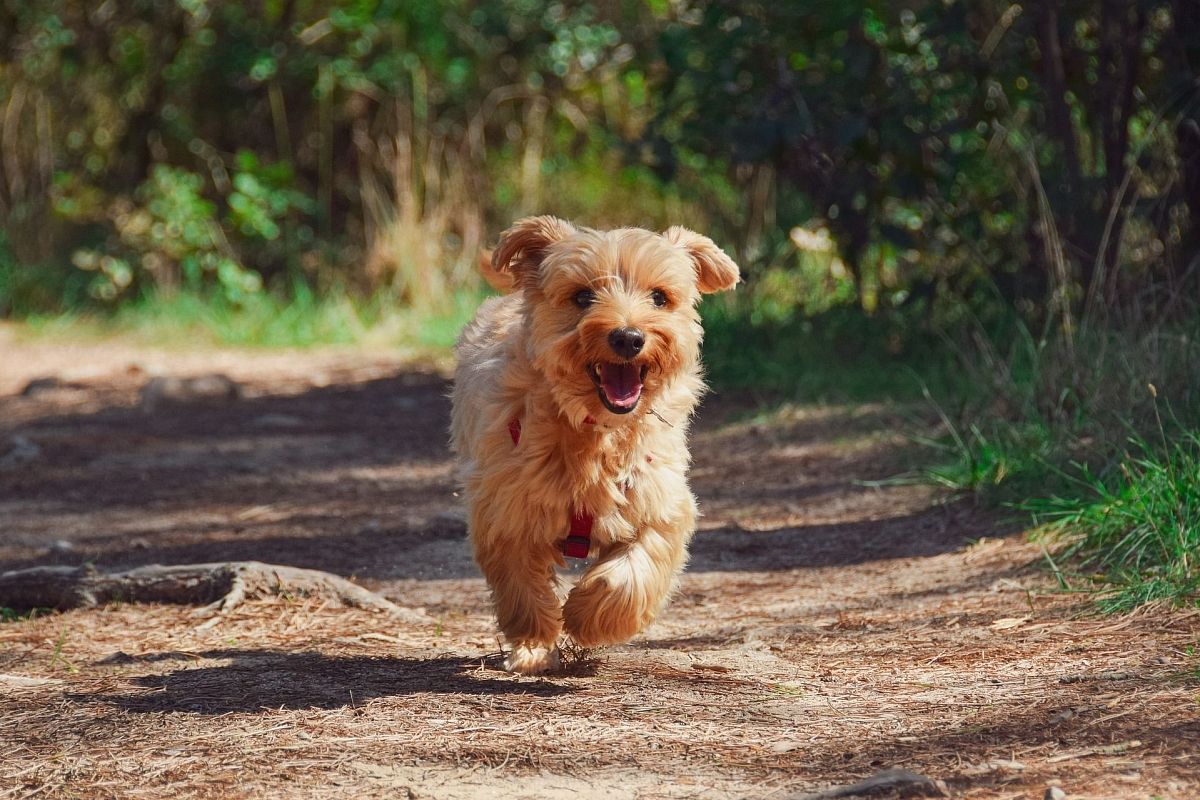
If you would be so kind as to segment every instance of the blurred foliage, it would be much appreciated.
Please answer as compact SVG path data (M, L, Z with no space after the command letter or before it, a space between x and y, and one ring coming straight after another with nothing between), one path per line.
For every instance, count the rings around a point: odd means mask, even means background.
M0 14L0 309L9 312L121 303L152 292L209 291L235 304L269 286L385 290L404 303L434 307L475 286L474 254L516 215L546 210L594 225L687 223L708 231L737 255L751 279L754 315L763 323L849 304L877 313L913 308L904 318L952 324L995 307L1016 308L1028 321L1075 330L1086 317L1156 316L1195 292L1200 194L1200 49L1194 36L1200 13L1190 0L1075 0L806 3L629 0L574 4L528 0L273 0L247 4L186 0L88 4L2 1Z
M697 153L729 159L749 190L741 244L750 257L774 262L790 229L813 215L824 219L867 308L946 296L962 300L980 283L994 283L1029 315L1048 307L1070 321L1087 303L1111 308L1122 293L1158 280L1175 290L1195 257L1191 222L1200 212L1194 139L1200 108L1200 50L1179 22L1197 15L1193 3L1045 2L1025 6L1006 3L700 3L690 9L691 25L675 24L664 31L664 57L675 79L665 84L664 113L656 118L665 173L675 169L670 157L679 142Z
M1143 388L1150 381L1190 431L1200 407L1200 4L1193 0L806 0L596 0L585 4L532 0L271 0L128 0L124 3L0 0L0 317L23 317L44 328L96 309L137 329L217 332L223 342L274 344L359 341L372 329L403 330L421 346L445 346L478 297L477 254L518 215L549 212L597 227L686 225L709 234L736 257L748 282L734 295L705 300L706 360L717 385L806 398L936 397L942 436L931 439L954 462L927 475L941 484L975 492L1046 481L1066 456L1125 465L1125 483L1104 473L1097 504L1054 504L1067 527L1097 525L1148 487L1189 481L1186 492L1159 492L1152 528L1195 491L1195 449L1161 449L1170 471L1120 457L1120 441L1153 418ZM1180 573L1194 592L1194 565Z

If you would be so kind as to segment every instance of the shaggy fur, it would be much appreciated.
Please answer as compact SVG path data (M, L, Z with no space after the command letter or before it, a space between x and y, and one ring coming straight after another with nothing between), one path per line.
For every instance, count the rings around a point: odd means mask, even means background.
M702 331L696 306L701 293L731 289L739 279L738 267L709 238L676 226L661 235L639 229L592 231L549 216L522 219L500 237L487 276L493 285L512 286L513 293L486 301L460 338L453 396L452 443L462 462L474 555L491 588L498 622L510 646L506 668L525 674L554 669L558 664L557 639L564 632L583 647L625 642L647 626L661 610L684 563L698 510L685 478L690 459L686 443L689 419L703 390L699 358ZM598 557L565 599L554 571L573 511L593 516L592 555ZM645 342L635 354L613 335L617 329L639 333ZM513 444L511 422L520 422L520 443Z

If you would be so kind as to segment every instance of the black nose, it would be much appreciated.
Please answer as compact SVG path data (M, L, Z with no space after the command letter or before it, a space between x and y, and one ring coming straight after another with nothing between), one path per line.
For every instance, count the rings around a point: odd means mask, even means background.
M645 338L643 332L636 328L625 327L612 330L607 338L612 350L621 358L631 359L640 353L645 343Z

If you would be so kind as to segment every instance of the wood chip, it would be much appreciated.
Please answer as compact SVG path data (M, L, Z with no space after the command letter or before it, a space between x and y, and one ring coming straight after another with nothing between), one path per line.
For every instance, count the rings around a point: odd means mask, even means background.
M9 689L15 689L34 688L60 684L64 682L57 679L40 678L9 674L0 673L0 688Z
M989 628L993 630L1005 630L1017 628L1022 626L1029 622L1029 617L1010 617L998 619L991 623Z
M1119 755L1141 746L1142 742L1138 740L1131 740L1121 743L1105 746L1086 748L1057 755L1047 759L1047 763L1056 763L1096 755Z

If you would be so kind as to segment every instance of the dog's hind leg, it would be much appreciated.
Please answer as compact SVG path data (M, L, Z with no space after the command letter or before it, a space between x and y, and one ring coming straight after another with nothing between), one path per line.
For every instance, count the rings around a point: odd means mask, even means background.
M686 546L693 529L690 518L676 527L644 528L633 542L614 548L590 568L571 592L563 608L564 626L567 633L582 646L589 647L627 641L648 626L666 603L676 578L686 559Z
M553 571L555 560L553 551L546 545L524 547L505 542L484 547L476 546L476 558L491 589L498 623L511 647L504 666L508 670L525 674L535 674L556 669L559 664L559 654L556 642L562 627L560 599L555 590L557 579Z

